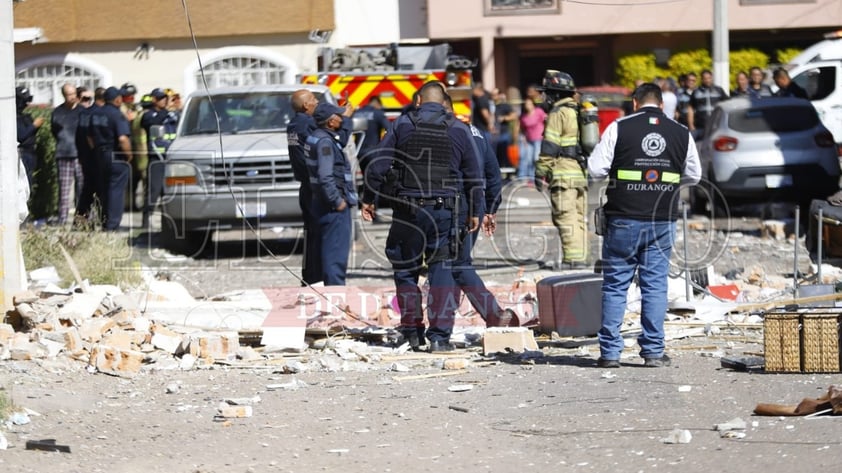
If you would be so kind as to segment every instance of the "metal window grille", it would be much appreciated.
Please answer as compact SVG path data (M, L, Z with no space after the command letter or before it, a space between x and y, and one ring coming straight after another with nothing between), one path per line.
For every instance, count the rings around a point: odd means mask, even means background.
M40 65L18 71L16 75L16 85L22 85L29 88L33 96L33 104L50 104L54 106L64 101L61 91L62 86L67 82L79 86L84 86L92 90L101 84L102 78L93 72L77 66L69 64L56 63Z
M209 88L232 86L279 84L284 83L284 77L287 70L279 64L263 59L251 57L228 57L211 63L204 66L204 73ZM198 89L204 88L201 70L195 73L196 85Z

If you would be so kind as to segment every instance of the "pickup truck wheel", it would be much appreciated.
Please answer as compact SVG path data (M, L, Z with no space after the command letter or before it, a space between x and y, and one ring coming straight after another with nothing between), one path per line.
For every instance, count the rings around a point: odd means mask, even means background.
M164 215L162 217L162 226L160 240L162 246L169 251L192 257L200 255L203 251L211 233L202 231L183 231L179 232L179 230L171 218Z

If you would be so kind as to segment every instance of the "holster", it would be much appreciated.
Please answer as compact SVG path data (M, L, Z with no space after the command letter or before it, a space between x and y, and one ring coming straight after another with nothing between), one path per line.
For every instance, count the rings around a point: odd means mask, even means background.
M394 168L390 168L385 175L385 179L383 184L381 188L381 195L390 198L395 198L398 193L398 182L400 175L399 171Z
M607 229L607 218L604 210L604 206L600 206L595 209L594 214L594 227L596 235L602 236L606 233Z

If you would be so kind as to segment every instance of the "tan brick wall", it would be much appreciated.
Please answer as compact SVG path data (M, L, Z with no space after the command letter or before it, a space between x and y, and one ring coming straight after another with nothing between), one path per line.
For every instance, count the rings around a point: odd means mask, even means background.
M98 41L173 39L189 38L189 31L181 0L31 0L13 3L14 24L16 28L41 27L48 42L55 43ZM194 32L197 37L210 37L302 33L315 29L334 30L334 9L332 0L193 0L187 2Z

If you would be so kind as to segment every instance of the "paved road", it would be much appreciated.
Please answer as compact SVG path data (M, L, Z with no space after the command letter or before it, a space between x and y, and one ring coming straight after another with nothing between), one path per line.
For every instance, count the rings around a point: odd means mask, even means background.
M293 228L259 230L259 238L250 230L222 232L214 236L215 248L196 259L171 254L158 248L156 234L132 230L135 255L147 266L181 279L194 295L201 296L242 289L273 286L297 286L301 267L301 249L300 230ZM482 277L490 283L510 284L520 275L530 278L539 278L548 273L542 263L557 261L561 254L561 244L556 229L552 226L548 196L528 186L513 181L505 187L503 203L498 214L498 230L493 238L481 237L474 251L475 263ZM387 209L382 212L384 223L356 222L356 239L349 261L349 285L388 285L392 283L390 268L383 255L390 213ZM722 259L720 250L733 243L734 239L720 237L744 233L759 236L761 212L754 209L743 210L739 215L736 210L731 221L718 220L712 223L703 217L692 219L716 230L705 234L696 231L696 238L703 241L709 236L720 235L716 251L709 253L695 245L690 249L698 254L711 255L703 264L719 264L718 270L723 273L735 267L745 266L744 262ZM591 261L599 259L600 239L590 231ZM601 189L594 187L589 194L589 206L591 210L597 205ZM127 228L140 222L140 214L127 214L124 224ZM791 257L782 257L780 266L791 267ZM740 251L749 251L742 241ZM679 239L682 234L679 224Z

